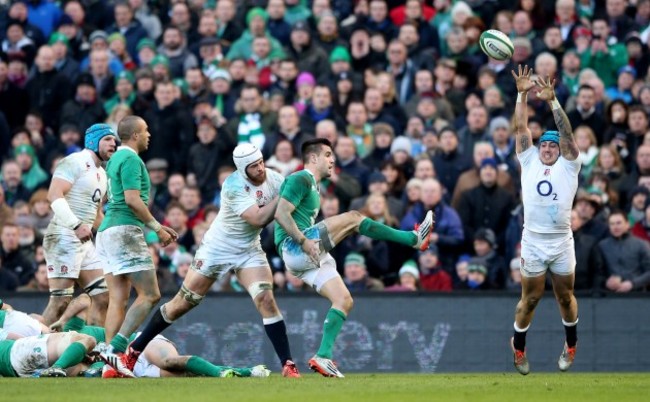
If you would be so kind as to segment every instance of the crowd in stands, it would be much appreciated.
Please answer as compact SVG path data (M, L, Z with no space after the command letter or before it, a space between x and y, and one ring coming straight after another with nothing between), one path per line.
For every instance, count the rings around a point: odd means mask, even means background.
M555 94L567 112L581 153L582 171L571 223L577 251L576 286L577 291L623 291L620 281L632 280L634 291L648 290L650 273L650 0L124 0L1 0L0 5L0 291L48 291L47 268L40 241L52 215L46 195L52 170L60 159L83 148L83 133L93 123L106 122L116 127L122 117L133 114L144 117L152 134L149 149L142 155L152 180L150 207L156 218L180 233L178 242L162 248L154 232L146 236L157 266L161 291L176 292L190 266L192 255L220 207L220 186L233 169L232 152L237 143L252 142L261 148L268 167L287 175L301 168L300 145L306 139L323 136L335 144L336 172L321 184L323 218L353 209L395 228L410 229L431 209L437 219L429 250L421 252L358 235L347 239L332 251L346 284L353 290L432 291L520 289L519 245L523 221L519 167L515 152L512 116L517 92L510 71L520 64L532 66L536 74L556 78ZM492 27L511 37L515 49L511 60L489 60L478 47L480 33ZM311 291L286 272L274 248L271 224L261 234L279 291ZM535 139L555 126L550 109L532 92L529 97L529 126ZM214 285L214 291L245 291L228 276ZM609 216L615 210L623 210L627 220Z

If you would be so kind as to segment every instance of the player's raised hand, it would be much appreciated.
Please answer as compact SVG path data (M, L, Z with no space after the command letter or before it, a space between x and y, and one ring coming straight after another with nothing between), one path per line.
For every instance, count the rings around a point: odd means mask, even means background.
M536 92L537 97L542 100L552 102L555 98L554 85L555 87L555 79L551 79L547 75L546 80L542 77L538 77L535 83L541 90Z
M162 246L164 247L177 240L178 238L178 234L172 228L165 226L161 226L161 228L157 233L158 236L160 240Z
M92 229L90 225L82 224L74 231L78 239L83 243L92 239L93 235L92 234Z
M302 249L316 265L319 265L320 257L320 252L319 241L309 239L305 239L302 245Z
M533 74L533 69L525 65L522 70L522 66L521 63L518 67L518 74L513 70L510 71L516 83L517 91L526 93L536 85L531 78L532 72Z

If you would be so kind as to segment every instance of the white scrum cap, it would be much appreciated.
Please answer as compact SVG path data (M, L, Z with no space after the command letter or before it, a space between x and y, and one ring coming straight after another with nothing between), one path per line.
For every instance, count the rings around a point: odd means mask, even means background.
M246 172L246 168L253 163L263 158L262 154L258 147L250 143L244 143L238 145L235 149L233 153L233 160L237 169L239 170L244 177L248 178Z

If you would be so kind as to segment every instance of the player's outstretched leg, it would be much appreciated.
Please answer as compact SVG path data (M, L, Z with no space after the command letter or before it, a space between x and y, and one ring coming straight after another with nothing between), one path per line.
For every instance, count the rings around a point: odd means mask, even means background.
M428 248L430 234L433 229L434 223L433 211L428 211L421 223L416 225L415 230L411 231L404 231L395 229L366 217L357 211L351 211L332 217L328 218L324 221L333 244L329 248L325 247L326 252L347 237L354 233L358 233L376 240L382 240L394 242L421 250Z
M522 295L517 305L515 313L514 332L511 344L514 356L514 363L515 367L520 374L525 375L529 373L530 369L528 361L526 357L526 335L533 317L535 309L540 300L543 295L545 286L545 275L531 276L522 275Z

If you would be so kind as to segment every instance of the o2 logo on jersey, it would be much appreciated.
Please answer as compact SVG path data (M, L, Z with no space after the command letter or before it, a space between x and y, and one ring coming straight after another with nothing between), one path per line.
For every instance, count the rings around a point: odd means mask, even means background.
M537 191L539 195L545 197L552 196L554 201L558 199L558 197L557 193L554 193L552 184L547 180L541 180L537 185Z
M96 188L91 198L93 202L98 203L100 202L102 198L102 194L100 189L98 188Z

